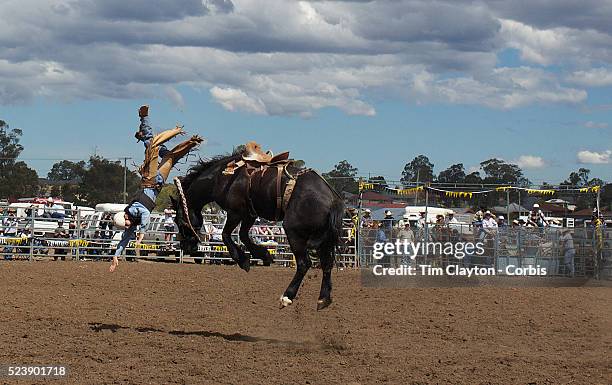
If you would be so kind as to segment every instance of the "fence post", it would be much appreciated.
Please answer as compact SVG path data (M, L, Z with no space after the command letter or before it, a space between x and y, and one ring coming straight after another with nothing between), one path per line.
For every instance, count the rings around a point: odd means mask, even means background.
M354 243L353 253L354 255L354 263L353 265L355 269L359 268L359 263L358 248L359 228L357 223L355 230ZM352 222L352 217L351 220Z
M76 230L75 228L76 236L75 242L76 244L76 253L75 257L77 262L80 260L80 248L81 228L81 220L80 215L81 209L77 209L76 212Z
M32 207L30 215L30 244L29 257L29 261L31 262L33 261L34 247L35 222L34 221L36 208Z

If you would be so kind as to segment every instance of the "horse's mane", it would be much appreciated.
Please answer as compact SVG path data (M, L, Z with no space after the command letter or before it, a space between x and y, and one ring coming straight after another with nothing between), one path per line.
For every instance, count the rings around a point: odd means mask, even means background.
M189 169L187 175L181 179L182 185L186 191L192 183L204 172L214 166L220 163L225 164L238 159L242 156L242 149L238 149L229 155L218 155L211 158L201 159Z

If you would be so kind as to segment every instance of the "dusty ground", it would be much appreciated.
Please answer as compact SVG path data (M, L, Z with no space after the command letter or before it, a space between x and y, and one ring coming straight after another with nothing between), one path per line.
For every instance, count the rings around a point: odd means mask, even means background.
M247 274L235 267L142 263L123 263L116 274L107 273L107 263L67 262L1 262L0 363L33 364L66 363L72 372L66 382L78 384L131 383L276 384L612 384L612 288L517 289L481 288L441 289L362 289L356 271L334 272L334 304L325 311L315 312L321 272L312 269L294 306L280 311L276 302L294 272L281 268L254 268ZM57 379L46 383L66 383Z

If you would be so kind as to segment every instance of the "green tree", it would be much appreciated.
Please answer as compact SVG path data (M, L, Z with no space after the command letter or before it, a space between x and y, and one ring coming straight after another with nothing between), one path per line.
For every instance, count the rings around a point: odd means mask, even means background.
M123 189L124 167L120 161L113 161L97 156L91 156L83 175L79 187L79 195L86 204L92 206L99 203L108 202L123 202ZM127 201L138 190L140 178L137 173L127 170Z
M0 119L0 197L5 198L31 196L36 195L38 191L38 176L35 170L28 167L26 162L16 160L23 150L23 146L19 143L22 135L22 130L18 129L10 129L8 124L4 121Z
M178 198L178 194L176 186L168 184L163 187L159 193L156 200L156 204L155 211L162 211L167 208L171 208L172 206L170 198L171 196L176 199Z
M475 171L465 176L464 181L465 184L482 184L483 182L479 172Z
M506 184L529 185L529 180L524 177L522 170L516 165L507 163L505 161L494 158L487 160L480 163L481 169L484 171L485 175L483 182L489 184Z
M67 160L62 160L62 161L55 163L47 175L47 178L52 181L79 181L82 177L85 172L85 168L86 164L84 161L74 162Z
M358 193L359 187L355 178L359 169L353 167L348 161L344 160L334 166L334 169L327 173L324 173L323 176L327 181L338 193L342 193L344 191L352 193Z
M17 197L29 197L37 195L39 186L38 177L36 171L28 167L27 163L20 161L15 163L6 175L10 184L12 196Z
M454 164L450 166L445 170L441 171L438 176L437 181L443 183L464 183L466 176L463 163L457 163L459 164Z
M430 162L427 156L423 155L419 155L410 162L406 164L402 172L401 182L405 184L417 182L433 182L435 179L433 174L434 164Z

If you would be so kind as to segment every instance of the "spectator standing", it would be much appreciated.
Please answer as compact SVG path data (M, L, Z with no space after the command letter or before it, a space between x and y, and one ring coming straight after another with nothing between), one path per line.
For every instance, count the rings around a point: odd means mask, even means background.
M174 234L175 228L175 224L173 218L173 210L169 209L165 209L164 212L164 236L165 242L172 242L173 232ZM174 245L172 244L170 245L171 249L174 249Z
M10 238L16 238L17 234L18 221L16 217L14 208L9 208L8 215L2 220L3 236ZM8 260L12 259L12 255L14 251L14 247L3 247L4 256L4 260ZM7 242L11 242L9 239Z
M365 209L364 212L364 214L361 220L361 227L372 227L373 223L373 220L371 216L371 210L369 209Z
M484 218L482 221L482 232L480 233L480 237L479 237L482 242L486 236L487 235L495 235L495 234L497 230L498 226L497 222L490 211L487 210L484 214Z
M447 215L445 219L445 223L448 225L452 224L456 224L460 222L454 217L454 211L450 211Z
M548 222L545 217L544 214L540 208L539 204L535 203L537 204L534 204L532 209L529 214L529 220L533 222L537 227L543 227L548 225Z
M411 227L410 223L407 219L403 224L402 228L399 230L398 237L401 243L403 244L405 243L410 244L415 242L415 237ZM412 253L413 248L410 245L408 248L408 253L402 255L402 261L401 261L403 265L407 265L414 259L414 255Z

